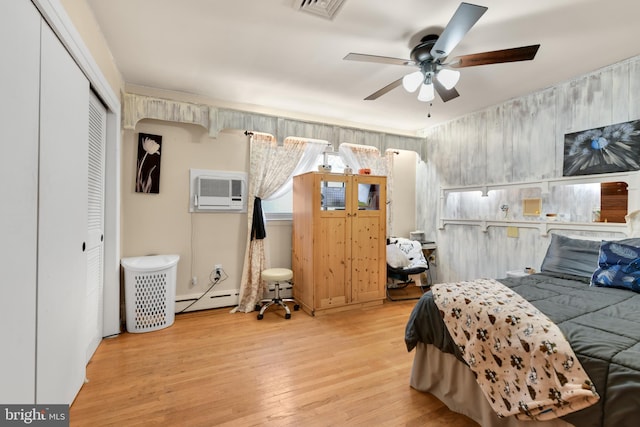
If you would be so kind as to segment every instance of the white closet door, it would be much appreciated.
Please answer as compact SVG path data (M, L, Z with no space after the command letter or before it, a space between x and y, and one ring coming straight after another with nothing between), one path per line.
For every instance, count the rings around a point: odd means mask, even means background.
M89 101L88 165L88 212L87 260L86 305L86 338L87 342L86 361L89 361L97 348L103 336L103 299L104 269L104 209L105 187L105 156L107 111L98 98L92 92Z
M48 26L43 24L41 47L39 220L37 311L36 384L36 404L70 404L83 384L86 364L86 346L84 341L86 290L87 198L88 116L89 82Z
M0 90L2 101L0 105L0 234L0 335L2 342L0 353L0 403L5 404L23 404L34 403L35 395L36 297L38 160L38 148L40 44L41 16L30 1L1 1L0 6Z

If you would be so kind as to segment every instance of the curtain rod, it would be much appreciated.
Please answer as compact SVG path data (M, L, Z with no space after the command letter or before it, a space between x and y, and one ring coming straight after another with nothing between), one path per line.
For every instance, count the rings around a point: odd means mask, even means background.
M327 144L328 146L332 146L332 143L328 141L324 140L315 139L311 138L297 137L295 138L304 139L308 141L323 143ZM249 136L253 136L254 134L252 131L246 130L244 131L244 135Z

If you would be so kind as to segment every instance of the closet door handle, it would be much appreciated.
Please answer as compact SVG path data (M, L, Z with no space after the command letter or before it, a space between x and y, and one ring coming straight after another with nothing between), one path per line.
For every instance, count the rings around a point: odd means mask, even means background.
M85 252L86 248L86 242L83 242L82 245L82 252Z

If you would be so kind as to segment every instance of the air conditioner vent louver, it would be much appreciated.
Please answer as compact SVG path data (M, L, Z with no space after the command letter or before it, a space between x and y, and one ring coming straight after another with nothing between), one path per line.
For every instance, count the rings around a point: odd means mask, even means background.
M218 179L205 179L200 181L200 195L208 197L229 197L229 192L230 190L228 180Z
M296 0L295 4L299 5L297 8L302 11L310 13L314 15L322 17L328 19L333 19L335 15L338 11L345 0Z

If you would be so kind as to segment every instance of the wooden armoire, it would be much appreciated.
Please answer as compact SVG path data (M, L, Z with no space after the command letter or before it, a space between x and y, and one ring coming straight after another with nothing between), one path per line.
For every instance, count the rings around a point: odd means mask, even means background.
M386 275L386 176L350 175L314 172L310 172L294 177L293 187L292 265L294 274L293 296L305 312L313 315L344 310L382 303L385 297Z

